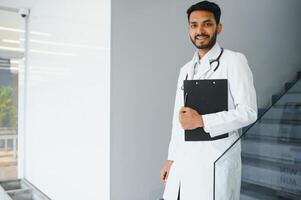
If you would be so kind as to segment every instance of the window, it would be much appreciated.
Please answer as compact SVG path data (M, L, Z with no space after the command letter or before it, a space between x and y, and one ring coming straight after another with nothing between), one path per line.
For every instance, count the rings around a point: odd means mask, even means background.
M24 31L20 29L22 20L23 20L17 13L4 8L0 7L0 180L8 180L17 178L17 161L18 156L17 152L18 148L18 96L19 74L19 65L22 60L24 50L21 47L22 36Z

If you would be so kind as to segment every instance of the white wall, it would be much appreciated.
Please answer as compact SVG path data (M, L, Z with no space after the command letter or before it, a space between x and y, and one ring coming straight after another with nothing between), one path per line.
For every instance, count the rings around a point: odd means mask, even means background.
M84 2L77 0L32 1L28 0L11 2L7 1L0 1L0 5L19 7L30 7L29 31L47 33L43 35L29 34L29 43L27 87L25 91L26 98L25 113L25 131L24 135L25 147L19 150L25 155L24 172L24 177L31 182L51 198L57 200L80 200L87 199L92 200L109 199L109 164L110 84L110 0L89 0Z
M128 1L112 0L112 44L111 117L111 200L156 200L162 191L163 185L160 181L159 176L160 169L165 162L167 150L167 145L170 135L172 109L174 100L178 70L184 62L192 56L192 50L185 32L185 14L179 6L181 3L170 0L162 1L150 1L132 0Z
M27 118L25 162L25 177L53 199L58 200L64 200L68 199L77 200L90 199L88 200L109 199L109 133L110 113L109 109L110 101L110 0L90 0L83 2L79 0L53 0L51 1L37 1L31 9L31 14L28 29L51 34L44 36L37 36L31 35L29 39L29 54L28 61L29 71L27 97ZM57 42L53 44L41 44L33 40ZM40 50L44 52L35 51Z
M168 145L171 133L171 120L176 86L176 82L180 67L192 58L194 50L188 37L186 11L189 6L199 1L178 1L112 0L112 76L111 85L112 89L111 144L111 200L128 199L138 200L142 199L153 200L160 196L164 186L159 179L159 173L166 159ZM270 101L271 95L281 90L284 82L292 79L301 68L301 44L299 23L300 15L298 11L301 2L297 0L266 0L262 1L234 0L221 1L215 1L220 4L222 11L222 21L224 30L219 39L220 44L225 48L243 52L247 57L254 75L255 85L258 96L258 103L260 107L266 106Z
M229 0L225 1L219 0L218 2L222 8L222 14L223 32L221 35L220 40L223 46L242 52L246 55L253 72L254 80L258 98L258 103L259 107L264 107L270 104L271 95L279 93L283 87L285 82L292 80L296 78L296 72L301 70L301 29L299 25L301 1L297 0L257 0L253 1L243 0Z

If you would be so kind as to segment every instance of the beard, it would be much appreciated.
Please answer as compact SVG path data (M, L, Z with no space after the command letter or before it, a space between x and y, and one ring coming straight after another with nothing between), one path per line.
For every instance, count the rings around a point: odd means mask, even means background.
M196 37L199 36L209 37L209 35L203 34L196 35L193 39L190 35L190 39L192 43L193 43L196 48L201 49L210 49L215 45L217 38L217 30L216 30L213 36L209 41L207 44L202 44L200 45L196 44Z

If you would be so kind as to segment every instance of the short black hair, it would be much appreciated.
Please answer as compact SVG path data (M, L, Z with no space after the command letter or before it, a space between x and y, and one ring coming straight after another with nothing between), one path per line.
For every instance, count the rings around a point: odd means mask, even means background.
M208 11L214 14L215 19L217 24L221 23L220 22L221 10L219 6L215 3L207 1L202 1L193 5L186 11L188 18L189 21L190 17L190 16L193 11Z

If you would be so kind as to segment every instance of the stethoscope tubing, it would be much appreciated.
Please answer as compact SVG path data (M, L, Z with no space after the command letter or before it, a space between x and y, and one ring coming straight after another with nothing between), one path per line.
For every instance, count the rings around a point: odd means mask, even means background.
M215 62L217 62L218 63L216 67L213 71L215 72L218 68L220 64L220 59L223 53L224 49L222 48L221 47L221 51L218 57L214 60L210 61L210 65Z
M214 73L219 67L220 63L220 59L224 51L223 47L222 49L221 47L221 51L218 57L215 59L211 61L210 60L210 65L212 65L212 63L217 62L217 66L215 68L212 73ZM189 79L188 78L188 74L186 74L186 76L185 80ZM181 89L184 90L184 85L182 85ZM195 68L197 63L195 63L194 68Z

